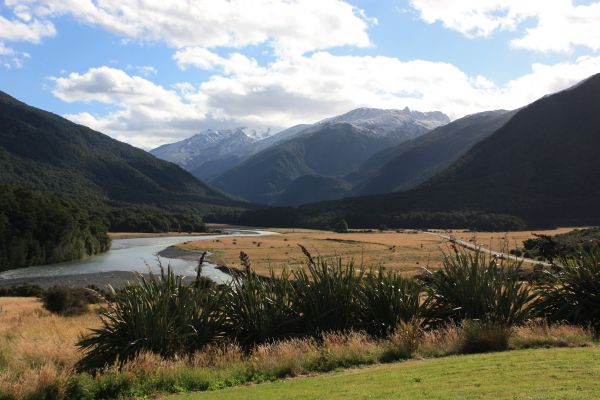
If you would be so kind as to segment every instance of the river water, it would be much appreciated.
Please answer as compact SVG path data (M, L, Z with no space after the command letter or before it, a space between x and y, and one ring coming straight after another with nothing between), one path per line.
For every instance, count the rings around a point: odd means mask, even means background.
M170 246L188 241L205 240L212 240L216 238L235 236L260 236L273 234L273 232L254 230L230 230L227 235L184 236L170 237L156 237L121 239L113 239L110 251L81 260L9 270L0 273L0 279L35 278L52 276L86 274L91 273L119 271L133 271L144 273L160 271L157 257L165 268L169 263L177 275L195 276L197 262L183 259L170 259L163 257L158 257L157 253ZM218 283L225 283L230 276L217 269L215 264L204 262L202 274Z

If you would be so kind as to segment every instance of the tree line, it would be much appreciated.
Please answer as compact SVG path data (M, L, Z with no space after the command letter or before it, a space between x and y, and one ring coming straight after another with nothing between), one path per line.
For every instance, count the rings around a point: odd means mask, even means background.
M378 211L377 207L359 212L346 210L314 210L301 207L297 208L287 207L274 207L253 210L229 211L218 214L209 214L203 219L207 222L214 222L227 223L235 225L285 227L297 227L319 229L334 229L341 220L345 220L350 228L357 229L375 229L384 225L393 229L425 229L429 228L450 229L466 229L492 231L507 231L522 230L526 228L526 223L521 219L511 215L494 213L478 210L434 211L418 210L402 213L388 213Z
M107 233L107 225L101 213L86 207L73 199L51 194L44 194L26 189L12 186L0 186L0 270L67 261L81 258L106 251L110 248L110 239Z

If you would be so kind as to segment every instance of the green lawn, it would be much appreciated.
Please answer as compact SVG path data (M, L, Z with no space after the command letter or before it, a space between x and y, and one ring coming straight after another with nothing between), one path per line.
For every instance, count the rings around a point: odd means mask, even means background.
M313 377L298 378L271 383L238 387L209 392L176 396L172 400L234 399L238 400L299 399L502 399L595 399L600 396L600 348L572 348L568 349L539 349L411 361L350 370Z

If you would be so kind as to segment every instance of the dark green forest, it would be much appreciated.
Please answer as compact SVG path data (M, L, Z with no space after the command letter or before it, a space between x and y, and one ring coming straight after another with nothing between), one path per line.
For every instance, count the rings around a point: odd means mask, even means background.
M369 211L351 212L341 209L333 210L326 207L318 212L308 212L303 208L281 207L277 208L266 208L249 211L231 212L220 214L210 214L204 217L206 222L220 222L236 225L282 227L297 227L333 230L341 220L345 220L351 229L377 228L384 225L392 229L426 229L430 228L447 229L466 229L490 231L505 231L522 230L526 228L525 222L521 219L510 215L484 212L478 210L444 211L435 212L419 210L402 213L389 213L381 212L375 207Z
M199 213L187 208L181 208L180 210L168 211L162 210L154 207L142 205L129 205L131 206L113 207L108 208L105 213L105 218L111 232L204 232L206 227Z
M76 200L56 195L50 195L12 186L2 185L0 189L0 270L66 261L81 258L106 251L110 248L110 239L107 233L106 219L100 212L82 206Z

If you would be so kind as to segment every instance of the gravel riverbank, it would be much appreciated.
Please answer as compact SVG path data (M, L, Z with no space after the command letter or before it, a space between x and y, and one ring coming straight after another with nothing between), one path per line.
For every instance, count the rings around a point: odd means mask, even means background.
M90 285L94 285L100 288L104 288L110 285L116 288L122 288L128 281L132 281L136 278L133 272L119 271L114 271L110 272L104 272L83 274L63 275L40 277L19 278L9 279L0 279L0 287L8 287L21 285L27 283L37 285L44 288L51 287L56 285L70 287L86 287Z

